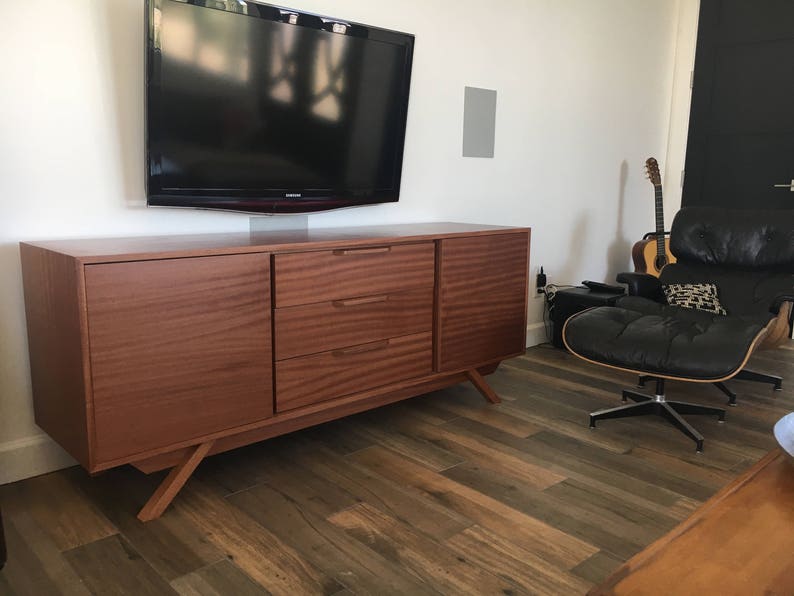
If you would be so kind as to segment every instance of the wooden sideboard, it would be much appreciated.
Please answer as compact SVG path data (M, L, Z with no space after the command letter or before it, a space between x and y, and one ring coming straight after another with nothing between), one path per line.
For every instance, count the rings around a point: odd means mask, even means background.
M441 223L264 233L21 242L21 253L36 423L91 473L130 463L145 472L173 468L138 516L144 521L159 517L205 456L469 380L492 402L499 399L483 378L504 359L524 353L530 229Z

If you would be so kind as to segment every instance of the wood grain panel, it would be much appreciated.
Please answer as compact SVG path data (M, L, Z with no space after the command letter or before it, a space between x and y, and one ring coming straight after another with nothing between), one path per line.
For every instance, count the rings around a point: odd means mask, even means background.
M303 357L276 362L276 410L282 412L395 382L429 374L432 369L432 333L426 332Z
M427 287L409 291L285 308L275 310L275 358L279 360L326 351L342 347L360 344L432 330L433 316L433 287Z
M511 234L440 240L439 262L436 369L442 371L452 370L475 365L486 361L515 355L524 351L526 326L529 231Z
M275 307L282 307L381 294L434 285L434 244L429 242L415 244L397 245L376 245L368 247L276 255L274 273L275 295Z
M195 437L269 417L273 413L270 325L269 257L264 254L255 254L86 266L86 283L98 461L115 460Z
M73 258L22 243L20 248L25 300L31 373L36 423L61 445L64 449L86 468L90 467L88 419L86 397L89 390L86 371L87 359L87 342L84 335L82 268Z

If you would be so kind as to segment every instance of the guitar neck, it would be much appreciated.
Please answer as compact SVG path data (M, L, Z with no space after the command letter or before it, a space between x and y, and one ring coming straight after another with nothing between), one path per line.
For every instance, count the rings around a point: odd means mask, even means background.
M654 185L655 193L655 209L656 231L657 254L662 257L665 253L664 230L663 199L662 188L660 183L659 185Z

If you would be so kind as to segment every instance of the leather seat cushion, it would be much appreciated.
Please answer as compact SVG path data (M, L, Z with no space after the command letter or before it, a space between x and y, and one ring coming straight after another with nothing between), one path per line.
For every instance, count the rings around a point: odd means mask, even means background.
M564 330L565 343L573 353L586 359L643 374L657 374L684 379L713 380L732 376L741 368L756 338L773 315L723 316L697 310L665 305L640 297L627 297L620 300L615 307L601 307L580 312L569 319Z

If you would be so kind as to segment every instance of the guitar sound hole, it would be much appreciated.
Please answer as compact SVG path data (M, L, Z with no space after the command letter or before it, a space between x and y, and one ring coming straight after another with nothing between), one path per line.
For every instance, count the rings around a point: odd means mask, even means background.
M655 267L657 270L661 270L664 266L668 264L668 260L666 256L667 255L663 256L657 256L655 259L654 263Z

